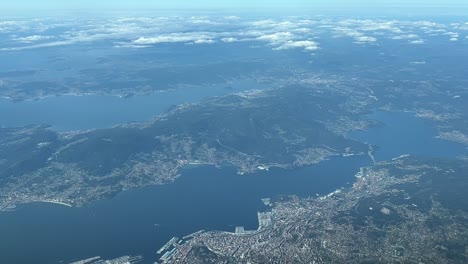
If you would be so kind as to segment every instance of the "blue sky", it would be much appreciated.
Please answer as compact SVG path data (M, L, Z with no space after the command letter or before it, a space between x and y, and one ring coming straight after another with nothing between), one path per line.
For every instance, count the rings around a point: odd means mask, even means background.
M292 7L301 8L305 7L309 8L318 7L327 7L331 8L339 6L343 7L366 8L399 7L403 8L434 7L468 7L468 1L464 0L448 0L444 1L438 0L195 0L98 0L9 0L5 1L0 1L0 8L17 9L72 9L79 8L81 9L94 8L172 8L176 9L183 8L227 8L231 7L238 8L275 8Z
M404 13L407 12L418 12L432 10L436 13L442 10L454 10L462 14L466 11L468 14L468 0L448 0L444 1L438 0L41 0L0 0L0 12L9 10L22 11L47 10L81 10L85 9L112 10L124 10L173 9L239 9L256 11L275 10L300 10L308 12L315 11L323 13L332 13L336 11L343 12L350 12L361 11L365 12L372 11L378 12L387 11Z

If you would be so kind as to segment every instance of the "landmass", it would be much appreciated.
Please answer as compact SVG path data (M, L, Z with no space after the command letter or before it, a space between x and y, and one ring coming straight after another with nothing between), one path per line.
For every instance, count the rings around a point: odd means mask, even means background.
M207 99L199 103L179 105L147 122L118 125L112 128L83 131L55 132L46 125L34 125L17 128L0 128L0 209L4 210L18 204L44 200L79 206L98 199L111 197L122 191L145 186L172 183L178 176L178 169L189 164L206 164L218 166L234 166L241 175L273 167L290 168L310 165L335 156L369 155L373 159L374 147L348 138L350 132L369 128L377 123L366 116L377 109L391 111L408 111L431 122L437 130L440 138L466 144L468 135L466 91L460 88L456 93L459 97L454 98L453 92L447 94L443 87L450 84L443 80L438 80L439 84L417 81L396 81L357 79L334 76L326 77L294 69L289 77L280 76L276 79L278 83L269 89L255 90ZM274 81L265 77L265 83Z
M196 86L221 85L228 85L236 80L242 79L257 80L258 73L267 70L267 64L254 60L229 60L221 62L210 61L188 65L181 65L172 61L165 61L158 65L154 64L154 58L120 58L115 56L104 62L98 58L84 68L68 69L69 73L60 70L54 69L54 65L63 63L63 61L54 61L48 62L50 69L36 70L16 70L5 72L0 72L0 97L13 101L36 100L54 96L71 95L78 96L101 95L108 95L126 98L138 95L146 95L157 92L161 92L173 89L190 89ZM53 72L50 76L46 74L48 71ZM75 56L75 52L71 52L71 56Z
M316 83L289 85L273 89L257 90L208 99L198 103L177 106L147 122L121 125L108 129L59 133L51 130L44 125L0 129L0 210L12 205L37 201L51 201L68 205L79 206L95 200L110 197L122 191L149 185L167 184L175 180L181 167L193 163L235 167L239 174L249 173L273 167L292 168L313 164L334 156L368 155L369 145L345 137L351 131L365 128L373 123L365 117L369 112L369 106L374 103L365 89L350 88L345 82L323 80Z
M363 168L356 175L356 181L352 187L338 190L326 196L315 198L293 198L276 202L270 212L259 213L259 230L241 233L210 231L200 232L184 244L177 245L168 258L164 259L162 263L466 263L468 259L468 204L465 198L468 164L467 160L451 160L429 159L407 156L403 156L389 161L380 162L374 166Z

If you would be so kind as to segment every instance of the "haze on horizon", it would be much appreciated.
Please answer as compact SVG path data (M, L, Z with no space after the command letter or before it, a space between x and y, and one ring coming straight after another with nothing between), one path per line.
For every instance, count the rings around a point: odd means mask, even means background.
M254 12L277 11L294 10L309 11L332 12L336 11L345 12L386 12L390 11L394 13L443 12L456 12L460 14L465 14L468 10L468 1L460 0L450 0L446 1L434 0L383 0L379 1L369 0L270 0L228 0L224 1L208 0L193 1L187 0L174 0L170 1L148 0L82 0L78 1L46 0L41 1L33 0L20 0L16 1L2 1L0 4L0 10L7 12L13 12L18 13L36 11L56 11L60 10L65 11L90 10L104 11L109 10L125 11L134 10L165 10L169 9L190 10L211 10L215 9L234 10L245 10Z

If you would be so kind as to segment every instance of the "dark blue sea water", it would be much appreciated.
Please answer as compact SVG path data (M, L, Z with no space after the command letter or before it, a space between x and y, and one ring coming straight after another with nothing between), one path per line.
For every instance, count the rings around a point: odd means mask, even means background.
M370 159L366 156L360 157L339 157L315 165L293 170L274 169L250 175L238 175L233 168L218 169L207 166L186 168L181 171L182 175L175 183L163 186L155 186L124 192L111 199L98 201L81 208L70 208L57 205L39 203L22 205L15 211L0 214L0 263L56 263L82 259L99 255L106 258L116 257L128 254L142 254L149 263L156 260L156 250L174 235L180 237L202 229L209 229L233 231L236 226L241 225L248 229L257 229L257 211L266 209L259 199L266 197L277 198L283 195L313 196L317 194L325 194L352 183L355 174L361 166L370 165ZM384 124L363 132L356 133L352 136L379 146L379 150L375 154L378 160L391 158L404 154L420 154L430 156L443 156L452 157L468 153L464 146L434 138L434 127L408 113L395 113L379 112L369 117L379 119Z
M206 166L182 170L182 177L173 184L150 187L124 192L109 200L102 200L81 208L70 208L57 205L41 203L22 205L16 211L0 214L0 263L55 263L61 260L70 261L98 255L109 258L127 254L144 254L147 260L156 261L156 251L173 236L181 237L201 229L208 229L234 231L235 226L241 225L248 229L258 228L257 211L265 209L261 202L260 198L294 194L304 196L328 193L352 181L357 168L368 163L363 158L337 158L317 165L291 171L275 169L252 175L238 175L233 168L218 169Z
M395 112L377 111L368 117L381 123L377 126L365 132L356 132L351 135L352 138L377 146L377 150L374 156L376 161L387 160L405 154L433 157L446 158L451 158L468 154L467 147L461 144L441 139L435 138L437 134L436 127L427 120L415 117L414 113L406 112Z

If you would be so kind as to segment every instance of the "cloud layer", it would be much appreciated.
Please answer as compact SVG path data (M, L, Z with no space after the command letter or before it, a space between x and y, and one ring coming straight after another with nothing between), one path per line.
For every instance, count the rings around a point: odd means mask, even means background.
M429 21L409 21L370 19L348 19L300 18L276 19L252 19L233 16L219 17L176 17L141 17L70 19L61 20L51 19L17 20L0 20L0 51L13 51L71 45L81 43L103 42L113 47L120 48L145 48L166 43L174 43L208 45L218 43L255 42L269 47L274 50L299 50L310 53L323 49L321 39L329 37L348 40L356 45L378 45L385 41L399 41L408 45L425 44L436 38L444 38L448 41L454 42L465 39L468 31L468 22L442 24Z

